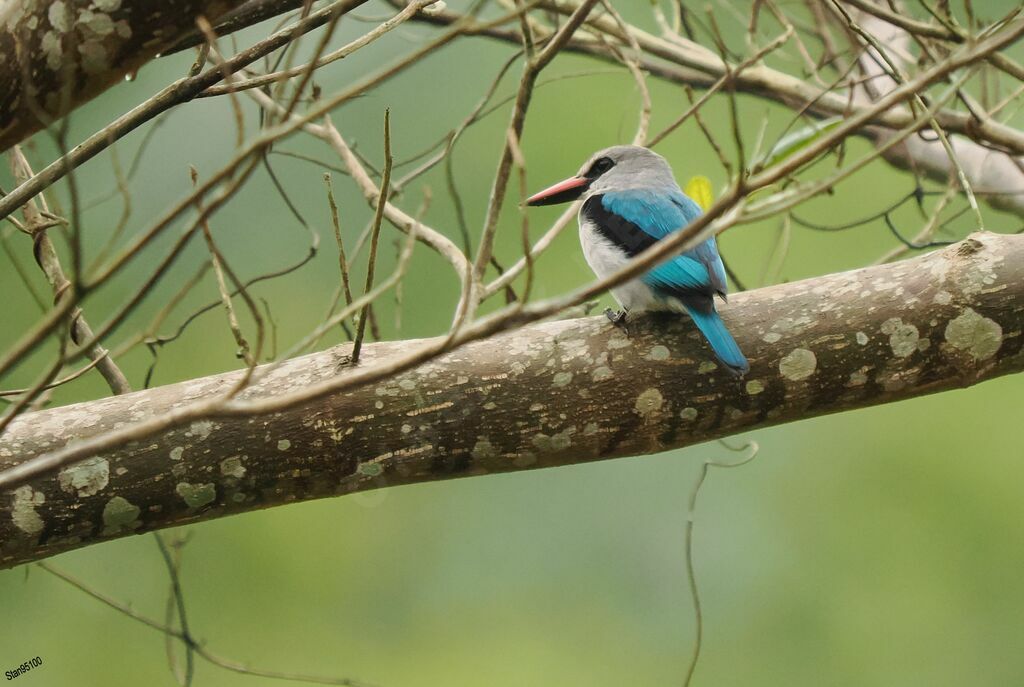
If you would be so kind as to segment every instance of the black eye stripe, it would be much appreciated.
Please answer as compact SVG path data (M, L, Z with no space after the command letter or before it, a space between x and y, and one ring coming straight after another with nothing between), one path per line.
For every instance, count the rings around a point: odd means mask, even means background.
M613 167L615 163L609 157L601 157L593 163L585 175L588 178L593 179L603 174Z

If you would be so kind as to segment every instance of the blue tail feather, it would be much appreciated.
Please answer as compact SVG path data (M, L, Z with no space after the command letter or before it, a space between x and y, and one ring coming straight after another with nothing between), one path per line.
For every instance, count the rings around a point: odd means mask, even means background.
M744 374L749 370L749 363L717 312L712 308L709 313L695 308L687 307L687 311L710 345L717 358L735 373Z

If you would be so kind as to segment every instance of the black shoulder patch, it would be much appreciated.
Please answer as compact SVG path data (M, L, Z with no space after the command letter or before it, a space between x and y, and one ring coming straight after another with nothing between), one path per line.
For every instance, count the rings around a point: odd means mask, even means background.
M593 195L584 202L582 213L585 219L591 222L602 236L625 252L629 257L633 257L657 242L655 238L643 231L639 226L608 210L604 206L602 201L603 195Z

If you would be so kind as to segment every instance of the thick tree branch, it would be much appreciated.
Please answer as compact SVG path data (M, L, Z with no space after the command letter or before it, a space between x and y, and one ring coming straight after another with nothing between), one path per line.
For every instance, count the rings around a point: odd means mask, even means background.
M199 15L214 20L232 7L242 4L242 0L64 0L60 2L37 2L33 0L7 0L0 8L0 95L0 150L4 150L101 93L134 71L193 28Z
M311 0L248 0L229 12L225 13L213 27L215 35L226 36L261 22L291 11L299 10L308 5L312 5ZM199 30L194 29L180 38L174 45L166 50L163 54L172 54L205 43L205 38Z
M750 374L740 382L716 369L689 321L652 319L638 324L629 339L601 318L552 322L526 327L466 346L390 380L268 415L202 420L93 458L5 493L0 504L0 569L115 537L302 500L388 486L658 452L761 427L918 396L1024 370L1024 237L983 233L943 250L911 260L737 294L724 315L753 364ZM234 372L117 397L29 414L16 420L0 440L0 471L61 445L175 410L224 391L241 373ZM287 362L243 394L250 399L280 395L347 372L347 345ZM374 365L403 354L411 342L367 344L362 357Z

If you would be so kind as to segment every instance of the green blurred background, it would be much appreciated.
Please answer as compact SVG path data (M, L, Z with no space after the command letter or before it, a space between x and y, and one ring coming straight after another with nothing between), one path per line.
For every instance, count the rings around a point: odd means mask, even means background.
M682 547L688 495L704 459L737 457L714 443L661 455L388 490L252 513L193 526L183 556L183 581L192 629L213 651L260 668L351 677L386 687L444 685L678 685L695 639ZM1020 379L1011 376L970 389L778 427L741 438L760 442L759 458L739 470L712 473L702 493L696 521L695 556L705 615L705 645L696 685L1024 685L1024 587L1015 576L1024 568ZM0 673L38 654L45 665L20 678L23 685L173 685L162 638L36 568L0 571ZM382 111L391 108L395 157L402 161L439 139L471 110L512 50L509 46L470 38L453 44L335 113L335 123L368 159L380 164ZM573 173L592 150L631 139L640 99L627 70L565 54L546 71L533 101L523 141L531 190ZM130 232L139 231L190 188L188 164L208 176L230 155L235 141L231 105L225 98L196 101L176 110L158 126L131 182ZM315 260L291 275L252 288L271 307L280 352L321 321L339 277L320 166L274 154L271 165L321 243ZM220 245L239 275L251 277L295 263L308 252L309 238L262 171L212 222ZM151 534L93 546L50 561L152 617L164 617L168 579ZM386 339L441 334L450 320L458 285L447 264L420 245L397 302L389 295L379 313ZM863 266L898 244L880 220L843 232L823 234L796 228L777 279L790 280ZM179 341L160 349L154 385L239 367L234 342L219 309L196 320ZM883 209L914 189L913 177L874 163L826 196L805 204L802 215L826 223L850 222ZM454 153L454 168L475 240L479 230L509 111L508 103L465 133ZM73 115L68 141L76 142L185 72L192 56L165 57ZM96 256L124 210L120 197L93 205L115 187L107 153L76 174L88 257ZM435 30L411 24L317 75L328 94L412 49ZM735 228L720 239L724 255L750 289L763 284L780 225L774 221ZM572 226L539 261L535 297L552 296L591 280ZM727 176L692 120L657 148L671 161L681 182L703 173L720 189ZM0 255L0 287L5 296L0 345L9 346L40 314L5 255ZM137 287L176 234L172 230L107 289L88 298L85 313L97 324ZM143 326L208 257L199 241L109 343L113 346ZM434 193L425 221L460 240L440 168L413 183L398 202L413 212L426 184ZM741 126L750 150L763 124L769 142L790 124L790 111L740 96ZM351 247L371 215L349 178L334 174L346 244ZM651 79L656 131L688 106L680 88ZM499 232L497 256L508 265L521 254L515 184ZM57 405L105 395L98 375L90 374L54 394ZM166 334L199 306L218 296L210 275L161 328ZM272 684L198 663L196 685ZM719 95L705 109L706 122L721 140L729 141L728 100ZM277 147L339 164L322 144L295 135ZM28 385L54 348L50 345L3 382L5 388ZM14 234L7 242L44 295L27 237ZM139 347L118 361L139 387L152 358ZM742 50L742 11L715 10L728 38ZM654 31L647 3L615 3L628 19ZM893 216L908 237L924 225L921 213L908 204ZM396 230L385 226L380 275L394 266ZM984 209L990 230L1017 231L1021 220ZM145 136L137 131L115 148L125 169ZM339 46L371 25L348 19L333 42ZM44 135L29 154L36 163L53 158L55 147ZM535 235L561 210L544 208L529 213ZM973 228L967 215L940 238L960 238ZM514 93L518 63L500 85L499 98ZM370 3L359 16L376 19L388 13L384 3ZM984 4L990 18L1014 6L1007 0ZM257 129L256 111L243 99L249 135ZM237 37L242 46L266 33L259 27ZM869 150L858 140L847 147L850 159ZM799 68L782 56L768 61L781 69ZM320 346L343 340L335 331Z

